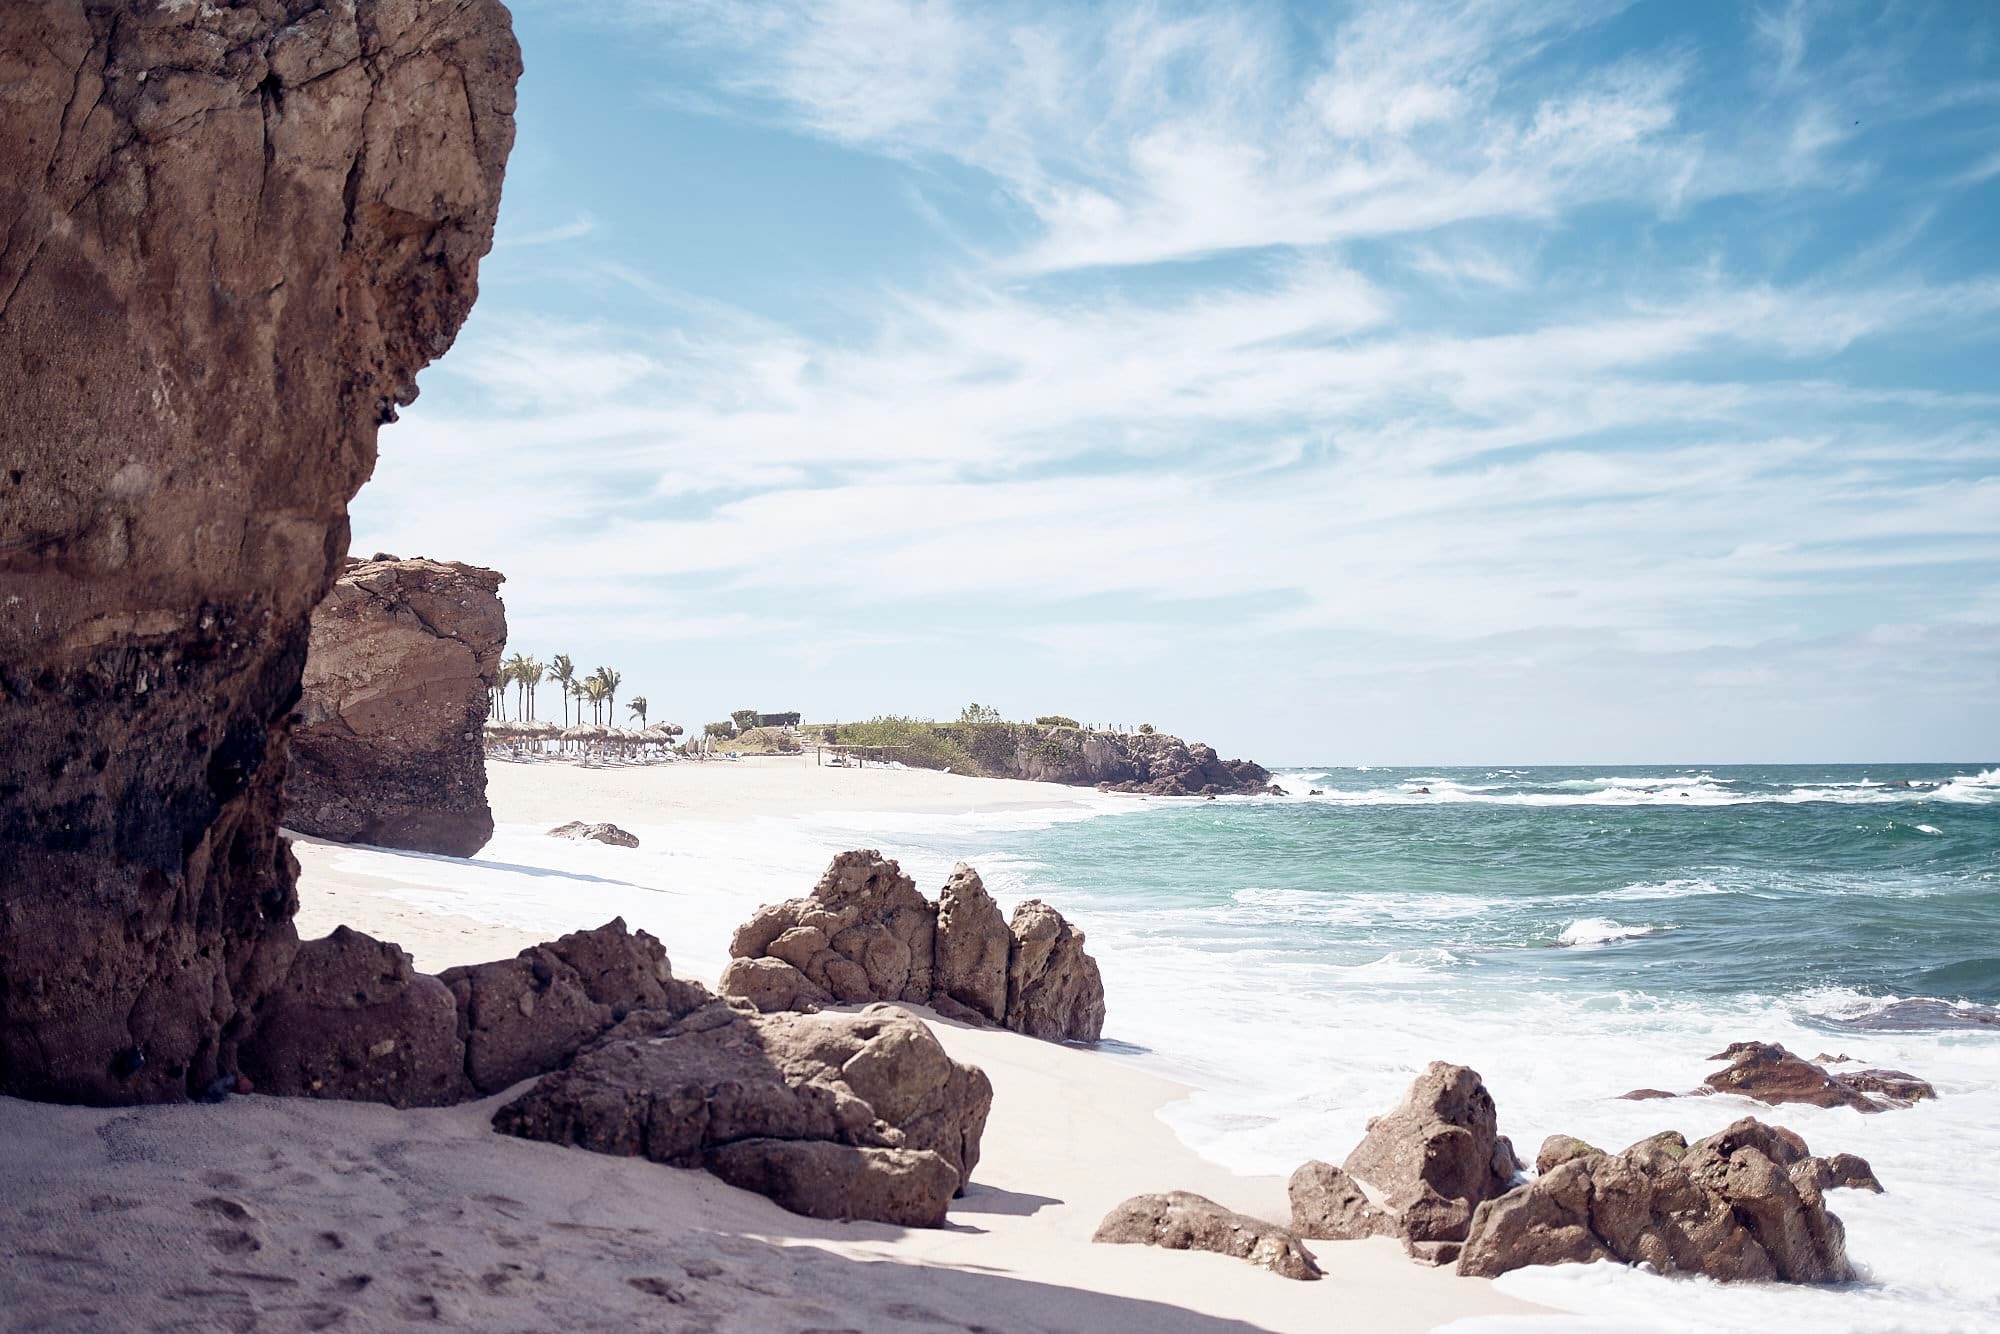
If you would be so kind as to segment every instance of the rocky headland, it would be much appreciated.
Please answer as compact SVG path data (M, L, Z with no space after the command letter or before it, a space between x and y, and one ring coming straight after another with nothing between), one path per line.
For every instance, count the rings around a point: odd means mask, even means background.
M0 1093L99 1103L155 1102L197 1095L235 1065L238 1045L292 965L295 863L279 833L289 717L299 699L312 613L335 582L347 543L347 503L374 467L377 429L416 396L415 373L448 348L473 302L511 144L520 54L500 0L435 5L373 0L268 0L230 5L19 0L0 7L0 163L0 650L0 886Z
M1273 791L1270 771L1246 759L1222 759L1211 746L1160 733L1105 731L1058 723L960 722L921 725L929 732L923 743L870 747L872 757L897 760L915 767L939 767L941 753L950 756L966 771L981 776L1094 787L1108 791L1160 796L1257 795ZM843 728L819 729L841 739Z
M482 728L506 638L505 612L497 591L504 577L492 570L456 563L380 556L350 561L312 617L300 702L294 720L284 816L286 827L318 837L462 857L474 855L492 837L493 819L487 802Z

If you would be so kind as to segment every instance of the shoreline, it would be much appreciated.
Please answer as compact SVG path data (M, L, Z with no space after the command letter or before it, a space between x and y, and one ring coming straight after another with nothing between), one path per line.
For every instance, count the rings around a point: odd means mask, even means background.
M493 844L471 863L301 841L301 936L321 935L339 923L401 943L424 971L513 954L526 945L618 915L662 938L677 974L714 984L731 930L763 902L803 895L824 865L809 830L794 843L774 843L780 828L828 822L843 832L870 815L1072 819L1132 807L1089 789L910 770L821 768L790 757L695 765L610 766L502 761L491 766L490 795L499 827ZM1102 1215L1128 1196L1152 1191L1191 1189L1234 1209L1283 1222L1289 1215L1283 1178L1238 1174L1189 1148L1160 1114L1190 1090L1105 1051L1060 1046L997 1030L973 1029L907 1006L927 1020L952 1055L986 1070L996 1094L975 1181L943 1232L818 1224L748 1196L762 1241L832 1250L849 1258L897 1262L893 1274L921 1287L926 1273L982 1274L1029 1286L1027 1304L986 1315L988 1327L1033 1329L1073 1325L1086 1293L1110 1304L1084 1323L1090 1328L1319 1330L1342 1318L1379 1330L1422 1330L1473 1317L1553 1315L1480 1281L1412 1264L1393 1240L1310 1243L1328 1276L1318 1283L1291 1282L1227 1257L1089 1242ZM614 821L640 835L643 858L620 849L550 840L540 832L570 818ZM759 870L740 885L709 885L742 838L759 840ZM1061 1294L1061 1319L1037 1305L1042 1287ZM636 1161L632 1170L686 1175Z

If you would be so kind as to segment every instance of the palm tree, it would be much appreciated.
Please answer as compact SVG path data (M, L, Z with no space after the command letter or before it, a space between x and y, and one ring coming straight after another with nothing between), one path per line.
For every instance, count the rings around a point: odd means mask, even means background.
M600 677L593 675L585 680L584 684L586 697L592 704L594 721L602 722L602 708L610 695L610 688Z
M578 679L573 681L569 688L569 693L576 701L576 724L581 725L583 705L588 698L587 679Z
M503 662L501 669L501 677L504 692L505 684L511 683L515 685L517 693L517 717L526 718L526 705L525 694L527 673L530 661L525 654L518 652Z
M546 667L539 661L531 658L526 661L522 669L522 678L526 686L527 711L525 716L529 719L535 718L538 711L538 688L546 674Z
M549 675L559 686L564 708L564 724L565 728L569 725L568 706L572 683L575 678L574 666L571 658L567 655L555 655L549 668Z
M595 670L595 677L604 684L608 710L612 710L610 717L615 718L615 700L616 690L623 680L619 673L607 667L601 666Z
M648 707L648 702L644 696L634 696L628 702L628 710L637 716L641 728L643 729L645 725Z
M497 672L495 685L491 689L490 716L500 720L505 720L505 691L512 678L513 665L509 662L503 662Z

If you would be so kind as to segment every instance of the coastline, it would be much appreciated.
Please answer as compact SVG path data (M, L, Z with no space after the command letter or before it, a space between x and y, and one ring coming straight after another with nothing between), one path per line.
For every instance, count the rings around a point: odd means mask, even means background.
M1311 1244L1328 1276L1316 1284L1287 1281L1227 1257L1089 1242L1103 1213L1133 1193L1192 1189L1242 1211L1283 1222L1288 1212L1282 1178L1236 1174L1189 1149L1158 1114L1186 1090L1109 1054L949 1023L919 1009L953 1056L984 1068L997 1092L974 1185L943 1232L817 1223L687 1174L636 1161L616 1164L620 1189L673 1198L691 1234L730 1233L789 1248L812 1247L854 1261L880 1261L844 1300L863 1312L885 1292L909 1287L907 1301L934 1306L940 1271L1005 1284L1007 1309L989 1309L978 1322L994 1328L1321 1330L1336 1320L1382 1330L1428 1330L1462 1318L1527 1315L1545 1310L1504 1295L1489 1283L1411 1264L1392 1240ZM760 903L803 893L821 868L811 836L774 843L772 825L828 820L841 831L874 815L1075 819L1130 802L1057 785L893 769L815 769L808 757L700 764L588 767L565 761L494 762L489 790L500 831L487 852L468 862L301 842L301 935L321 935L339 923L401 943L425 971L506 955L562 931L600 924L617 906L630 924L660 935L678 974L712 983L726 953L727 933ZM422 1115L463 1142L453 1155L490 1158L476 1169L499 1181L544 1149L490 1135L483 1155L470 1129L492 1110L484 1103ZM570 818L614 821L638 834L652 856L546 838L541 831ZM728 849L749 837L760 845L747 886L715 882L729 873ZM618 1214L572 1205L572 1222L615 1227ZM373 1134L361 1122L392 1113L369 1107L336 1133Z

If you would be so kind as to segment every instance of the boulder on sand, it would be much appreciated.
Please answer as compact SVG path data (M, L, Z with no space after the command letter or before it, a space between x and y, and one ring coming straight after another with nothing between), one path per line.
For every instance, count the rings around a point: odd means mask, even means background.
M1190 1192L1176 1191L1132 1197L1115 1207L1105 1217L1091 1238L1096 1243L1154 1245L1170 1249L1210 1251L1239 1258L1293 1280L1316 1280L1323 1276L1311 1252L1288 1229L1228 1210L1205 1197Z
M1391 1111L1369 1121L1366 1134L1342 1165L1347 1174L1374 1188L1413 1257L1438 1262L1452 1259L1478 1205L1507 1191L1520 1168L1510 1141L1498 1133L1495 1103L1476 1072L1463 1066L1433 1061L1414 1083L1404 1101Z
M1015 942L1008 965L1006 1026L1015 1031L1052 1041L1095 1041L1101 1034L1105 1013L1102 980L1095 961L1084 951L1084 936L1049 905L1031 898L1018 905L1008 926Z
M390 1103L399 1107L448 1105L470 1096L453 992L440 979L416 972L409 955L399 947L341 926L325 938L302 943L282 984L271 995L256 1030L239 1048L240 1066L261 1093Z
M638 838L614 824L572 821L548 830L549 836L574 840L591 840L613 846L636 848L640 845Z
M949 1018L970 1023L992 1023L1052 1041L1095 1041L1101 1034L1105 1011L1101 975L1084 947L1084 937L1053 908L1035 899L1022 902L1010 923L1002 917L975 870L962 864L955 868L936 906L926 900L896 862L868 849L838 854L809 896L762 907L733 935L730 963L719 981L723 994L748 1000L764 1013L884 1000L930 1005Z
M1585 1263L1601 1259L1648 1265L1661 1274L1699 1274L1723 1281L1843 1282L1852 1278L1841 1223L1825 1208L1813 1160L1800 1137L1749 1118L1681 1150L1679 1136L1653 1136L1617 1154L1594 1153L1571 1158L1535 1180L1478 1206L1459 1260L1458 1273L1486 1278L1532 1264Z
M873 1005L857 1014L759 1016L717 1002L675 1018L652 1011L637 1011L581 1053L566 1069L546 1076L494 1116L495 1127L505 1133L614 1154L640 1155L675 1166L707 1168L734 1184L761 1191L792 1211L824 1218L868 1218L910 1226L942 1226L951 1195L962 1190L976 1164L993 1090L983 1071L951 1060L922 1021L888 1005Z
M1313 1159L1296 1170L1288 1182L1288 1195L1291 1208L1291 1230L1302 1237L1315 1239L1350 1240L1377 1235L1393 1235L1396 1221L1369 1200L1360 1186L1339 1167Z

